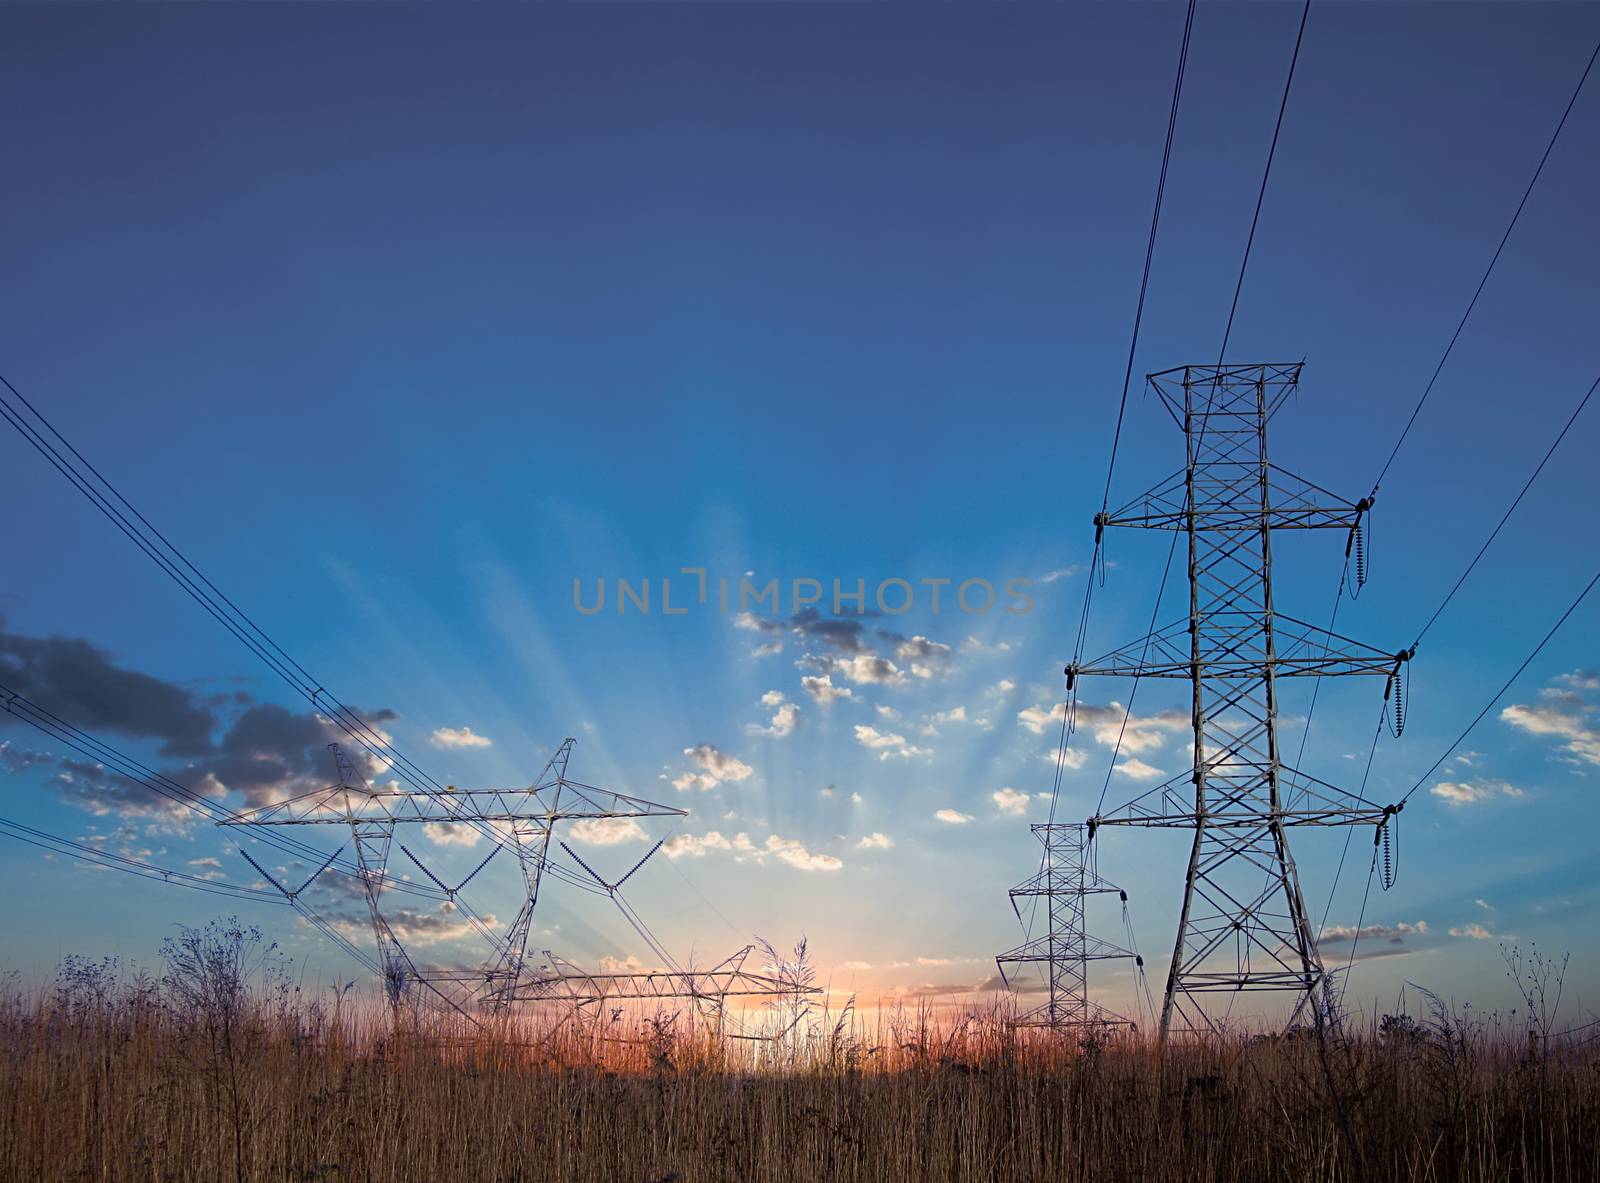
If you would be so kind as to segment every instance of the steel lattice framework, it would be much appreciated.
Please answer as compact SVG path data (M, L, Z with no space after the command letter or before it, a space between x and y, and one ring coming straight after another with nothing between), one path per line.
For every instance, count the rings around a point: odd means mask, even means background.
M562 820L685 817L687 811L570 780L566 770L575 739L565 739L532 785L519 789L456 790L439 793L408 792L398 788L373 789L338 744L330 745L340 778L334 785L234 815L218 824L233 826L348 825L388 993L396 1000L410 983L479 982L486 989L513 985L523 977L527 955L527 939L548 859L555 825ZM457 823L474 826L517 856L525 887L523 902L503 936L490 938L497 952L489 965L471 973L428 971L417 967L383 915L382 897L389 880L388 863L398 824Z
M1123 508L1096 516L1096 528L1127 527L1181 531L1187 535L1189 598L1188 617L1096 660L1067 667L1069 690L1085 674L1186 679L1192 683L1193 768L1089 824L1192 828L1194 837L1159 1025L1164 1039L1176 1014L1192 1031L1216 1026L1207 1000L1244 991L1296 991L1296 1017L1309 1008L1319 1026L1329 1018L1328 977L1318 953L1286 831L1295 825L1381 825L1393 811L1285 765L1279 741L1279 677L1396 675L1410 653L1382 651L1278 613L1273 599L1272 534L1281 529L1359 530L1371 501L1350 502L1279 468L1268 460L1267 422L1298 386L1302 365L1187 366L1149 376L1149 382L1186 436L1185 470Z
M1015 1026L1043 1027L1087 1035L1115 1027L1133 1027L1132 1022L1089 1001L1087 991L1089 961L1137 958L1133 952L1086 933L1086 903L1089 896L1116 893L1126 902L1126 893L1101 877L1094 867L1085 824L1047 823L1030 826L1045 848L1039 872L1009 892L1015 912L1021 917L1021 901L1046 901L1047 932L997 956L996 962L1003 981L1010 985L1007 966L1037 964L1045 966L1048 1001L1018 1016Z
M698 970L588 973L566 963L547 950L545 954L555 972L530 974L514 987L510 997L516 1001L562 1001L577 1007L629 1000L660 1000L686 998L720 1009L727 997L766 997L811 994L818 991L779 976L744 970L744 964L755 947L749 944L710 969Z

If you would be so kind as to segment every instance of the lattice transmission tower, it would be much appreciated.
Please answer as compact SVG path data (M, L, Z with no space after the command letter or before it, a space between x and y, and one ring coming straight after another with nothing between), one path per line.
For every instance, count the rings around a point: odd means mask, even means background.
M1280 743L1278 680L1283 677L1377 675L1395 682L1410 652L1385 652L1278 612L1273 595L1273 534L1289 528L1346 531L1346 554L1357 543L1370 500L1351 502L1273 465L1267 447L1267 423L1299 384L1302 365L1184 366L1149 376L1149 382L1186 437L1185 469L1119 510L1097 515L1095 525L1180 531L1187 536L1188 615L1101 658L1066 667L1069 692L1085 674L1182 679L1191 682L1193 767L1118 808L1089 819L1091 829L1108 825L1193 829L1176 938L1162 1005L1160 1031L1163 1040L1177 1017L1193 1031L1217 1027L1216 1005L1244 991L1290 991L1297 995L1291 1023L1307 1012L1319 1028L1333 1017L1329 977L1318 951L1287 833L1296 826L1384 825L1397 808L1381 806L1287 765Z
M561 1003L581 1014L583 1007L607 1002L687 1000L694 1009L710 1008L720 1027L730 998L767 998L768 1003L801 999L820 990L783 973L756 973L743 968L752 948L746 947L707 971L682 968L618 974L585 972L546 950L547 965L530 966L527 945L558 822L686 816L688 811L575 781L567 775L574 739L568 737L555 752L531 786L515 789L407 791L396 786L373 788L339 744L329 744L339 774L337 783L279 802L233 814L219 824L233 826L348 826L386 993L394 1006L425 992L465 1015L473 1004L501 1009L518 1003ZM397 844L490 944L493 956L476 968L442 968L419 965L406 948L385 910L385 896L396 882L388 864ZM450 889L396 837L397 826L449 823L470 826L490 838L494 848L461 883ZM459 894L501 848L510 850L519 863L524 890L519 908L503 933L494 933ZM642 923L623 902L619 889L664 843L659 842L620 879L610 884L564 843L559 843L642 933ZM298 898L338 856L329 859L298 888L291 891L241 848L240 853L317 927L328 934L331 926Z
M1133 951L1089 934L1086 929L1087 898L1115 893L1122 899L1125 923L1127 894L1098 874L1084 823L1047 823L1029 827L1045 846L1039 871L1008 893L1020 921L1024 902L1031 907L1041 900L1045 902L1047 932L997 956L996 962L1003 981L1012 986L1008 967L1039 965L1045 970L1047 1001L1017 1016L1014 1026L1046 1028L1091 1037L1120 1028L1132 1029L1135 1023L1092 1002L1088 996L1088 973L1090 961L1127 959L1142 967L1142 962Z
M372 787L339 745L330 744L340 779L335 784L276 803L236 813L219 824L231 826L348 826L388 995L396 1000L416 983L440 993L441 985L474 985L489 1002L515 987L525 972L529 931L549 857L555 825L560 821L684 817L687 811L574 781L566 773L574 738L563 742L530 787L516 789L457 790L429 793ZM391 881L390 856L397 825L449 823L471 825L517 857L525 889L519 909L503 935L493 937L494 957L481 968L469 971L426 969L415 964L385 916L383 896Z

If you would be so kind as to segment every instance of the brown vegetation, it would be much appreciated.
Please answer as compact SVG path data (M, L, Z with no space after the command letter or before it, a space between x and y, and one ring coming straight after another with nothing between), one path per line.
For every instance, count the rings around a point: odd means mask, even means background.
M1424 1019L1391 1018L1358 1039L1221 1040L1157 1052L1136 1039L1091 1046L1012 1033L998 1012L954 1017L887 1009L872 1018L816 1015L779 1041L719 1039L714 1027L661 1015L616 1016L583 1026L540 1015L490 1029L412 1015L396 1034L387 1010L354 1004L347 992L307 1003L284 978L234 991L226 958L209 962L204 942L171 950L163 980L118 975L108 963L69 962L54 986L31 994L13 988L0 1004L0 1178L21 1180L368 1181L828 1181L1215 1180L1594 1179L1600 1166L1600 1060L1576 1039L1505 1037L1433 1000Z

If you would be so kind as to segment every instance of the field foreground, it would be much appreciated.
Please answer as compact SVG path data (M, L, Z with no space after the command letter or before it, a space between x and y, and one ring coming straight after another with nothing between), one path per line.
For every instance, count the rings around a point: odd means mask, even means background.
M998 1012L940 1020L927 1012L883 1012L870 1027L849 1014L773 1043L722 1040L702 1022L695 1034L665 1016L616 1017L585 1027L536 1016L489 1031L460 1022L414 1019L397 1035L386 1011L252 996L212 1005L141 984L9 995L0 1008L0 1177L22 1180L476 1181L557 1180L682 1181L760 1180L959 1181L1085 1180L1594 1179L1600 1171L1600 1059L1575 1041L1512 1040L1442 1011L1353 1040L1225 1040L1158 1053L1135 1039L1091 1047L1012 1033Z

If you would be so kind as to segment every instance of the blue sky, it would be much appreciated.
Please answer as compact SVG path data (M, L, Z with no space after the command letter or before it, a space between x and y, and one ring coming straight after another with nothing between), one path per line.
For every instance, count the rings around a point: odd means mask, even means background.
M1004 890L1029 872L1041 799L1012 817L994 795L1048 791L1052 740L1023 715L1059 701L1110 443L1184 11L1176 4L606 6L14 6L0 16L0 95L11 114L2 370L171 538L343 700L393 712L396 744L435 776L465 785L526 783L564 735L578 736L577 776L691 808L674 850L639 873L635 901L676 954L716 958L757 932L782 943L805 931L837 986L870 992L978 984L1019 935ZM1600 32L1582 5L1320 5L1313 9L1231 346L1232 360L1307 359L1303 393L1273 424L1277 462L1354 498L1366 492L1434 367ZM1405 812L1401 881L1367 905L1378 956L1357 965L1351 998L1388 1001L1408 978L1492 1005L1503 1001L1498 943L1472 929L1573 952L1572 992L1592 1004L1595 821L1597 615L1588 604L1469 742L1472 763L1447 765ZM1375 510L1372 581L1340 628L1389 649L1409 643L1596 374L1593 210L1600 199L1600 97L1590 84ZM71 637L190 696L219 751L243 711L293 701L17 438L0 439L9 552L0 606L12 654ZM1300 6L1200 6L1136 373L1215 360ZM1421 774L1593 573L1596 422L1590 410L1417 656L1407 735L1380 743L1369 797L1397 797ZM866 618L852 651L811 630L751 631L707 605L680 616L575 612L572 581L675 578L688 566L733 580L1032 579L1033 611ZM148 956L173 923L215 914L214 900L52 863L14 846L0 872L13 901L6 960L34 973L70 951ZM251 877L215 832L65 789L49 761L5 774L6 815ZM1142 952L1163 964L1179 897L1184 836L1128 833L1106 840L1101 870L1127 887ZM1087 647L1097 653L1135 638L1147 624L1166 539L1115 536ZM1345 784L1358 777L1382 685L1328 687L1308 743L1307 769ZM616 916L553 891L542 939L574 961L645 955ZM1181 465L1181 436L1135 388L1115 488L1130 497ZM1321 620L1336 589L1341 544L1328 536L1283 546L1279 607ZM1342 836L1295 835L1308 895L1322 913ZM1099 794L1110 753L1080 731L1086 763L1066 776L1063 811L1082 817ZM163 755L160 730L125 724L105 739L193 776L216 752ZM1371 838L1358 833L1328 924L1356 924ZM281 914L262 914L331 977L349 967ZM1182 767L1181 738L1155 727L1144 761L1169 773ZM590 852L618 874L648 847L630 840ZM507 917L511 882L490 876L477 906ZM1141 690L1140 714L1182 706L1179 687ZM434 856L463 875L482 854L444 844ZM0 732L13 753L50 747L14 724ZM438 746L438 729L471 728L488 746ZM1105 685L1089 701L1126 701L1127 686Z

